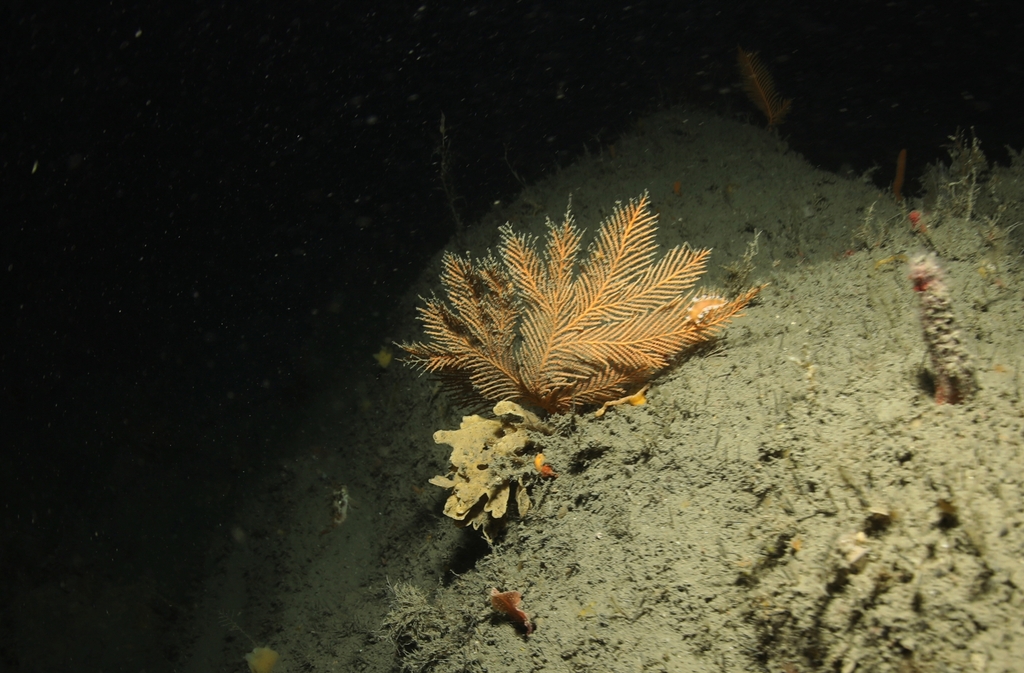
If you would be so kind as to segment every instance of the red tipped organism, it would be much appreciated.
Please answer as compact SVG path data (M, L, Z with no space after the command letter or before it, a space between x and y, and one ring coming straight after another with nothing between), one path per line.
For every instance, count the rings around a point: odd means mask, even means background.
M971 396L976 388L972 358L962 343L962 336L956 327L948 290L943 279L943 275L934 253L916 255L911 261L909 277L920 300L921 312L920 316L926 345L931 360L935 391L935 401L939 404L956 404L964 401Z

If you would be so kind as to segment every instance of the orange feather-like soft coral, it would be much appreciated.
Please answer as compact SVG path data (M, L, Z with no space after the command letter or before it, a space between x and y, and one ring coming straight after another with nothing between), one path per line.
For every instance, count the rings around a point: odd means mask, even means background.
M526 635L530 635L534 628L528 616L519 606L521 602L521 593L516 591L499 592L496 588L492 588L490 597L492 608L509 616L511 620L525 629Z
M692 290L705 272L711 250L678 246L659 257L656 236L657 215L652 210L648 193L615 208L598 230L584 260L579 260L583 236L569 210L561 224L550 223L545 251L538 250L534 238L502 227L500 256L477 260L446 253L441 278L449 300L433 297L419 310L428 340L400 345L410 355L405 361L421 370L435 373L460 402L480 407L480 398L494 402L509 400L559 414L587 405L619 399L677 361L679 356L711 340L754 299L763 286L754 287L732 300Z
M792 99L784 99L776 90L772 76L754 52L747 52L738 47L737 61L748 96L751 100L766 116L769 128L781 124L789 111L792 103Z

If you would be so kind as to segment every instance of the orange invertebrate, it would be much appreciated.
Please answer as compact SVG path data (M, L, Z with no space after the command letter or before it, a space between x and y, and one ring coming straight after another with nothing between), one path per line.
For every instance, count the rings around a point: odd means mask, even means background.
M913 210L908 214L908 218L911 224L911 230L917 233L927 233L927 227L924 221L924 214L918 210Z
M519 607L521 603L521 593L516 591L499 592L496 588L492 588L490 596L492 608L496 611L503 613L509 617L513 622L525 629L526 635L530 635L533 631L534 627L527 614Z
M542 477L548 477L552 478L558 476L550 465L545 463L545 457L543 453L538 453L534 460L535 467Z

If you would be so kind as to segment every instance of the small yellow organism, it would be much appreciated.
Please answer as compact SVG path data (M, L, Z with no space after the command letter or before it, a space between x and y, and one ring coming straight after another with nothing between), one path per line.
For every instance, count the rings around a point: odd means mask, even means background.
M888 264L898 262L906 262L909 260L905 254L896 254L877 261L874 266L876 270L882 266Z
M605 402L602 407L595 412L595 417L599 418L603 416L609 407L624 404L628 404L634 406L639 406L647 403L646 393L650 388L650 384L647 384L635 394L621 398L617 400Z
M255 647L251 652L246 654L245 657L249 667L250 673L271 673L279 658L279 656L277 652L268 647Z
M393 353L387 346L383 346L378 353L373 354L373 358L377 361L380 367L386 369L390 364L393 358Z

